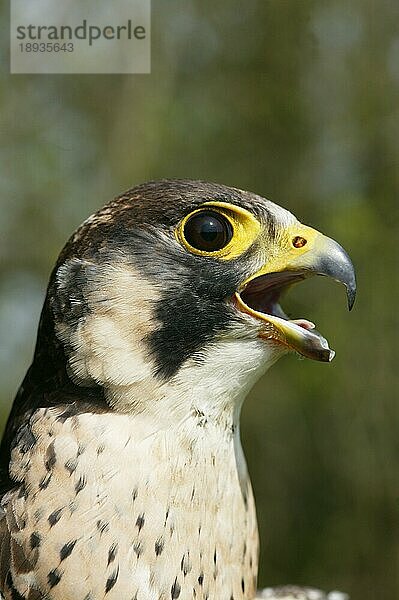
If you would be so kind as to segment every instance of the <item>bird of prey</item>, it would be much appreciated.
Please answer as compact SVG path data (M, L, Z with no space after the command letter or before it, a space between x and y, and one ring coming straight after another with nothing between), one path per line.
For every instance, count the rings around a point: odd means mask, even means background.
M316 360L329 362L334 356L327 342L307 319L289 319L280 305L280 296L292 285L315 274L326 275L345 284L350 308L355 296L355 273L349 257L339 244L297 220L291 213L258 195L217 184L186 180L165 180L144 184L125 192L85 221L66 243L52 272L41 316L33 361L19 390L7 424L1 448L0 590L5 600L254 600L258 566L258 534L253 494L240 441L239 424L241 403L255 381L282 355L291 351Z

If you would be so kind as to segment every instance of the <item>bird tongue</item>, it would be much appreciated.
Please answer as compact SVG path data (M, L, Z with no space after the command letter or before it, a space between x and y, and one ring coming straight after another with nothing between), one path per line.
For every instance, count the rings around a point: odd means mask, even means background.
M293 323L296 324L304 329L308 330L312 330L315 329L315 325L314 323L309 321L309 320L304 319L300 318L302 319L289 320Z

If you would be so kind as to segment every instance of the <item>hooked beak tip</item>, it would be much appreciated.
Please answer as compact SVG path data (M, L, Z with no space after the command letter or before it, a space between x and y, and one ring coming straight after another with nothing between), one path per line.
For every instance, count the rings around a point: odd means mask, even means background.
M348 286L346 287L347 295L348 310L351 311L353 308L356 296L356 283L352 284L354 285Z
M346 251L336 242L329 238L324 238L324 252L319 258L319 263L316 268L321 275L325 275L344 285L346 289L347 301L349 311L351 311L355 302L356 292L356 279L354 267L352 262Z

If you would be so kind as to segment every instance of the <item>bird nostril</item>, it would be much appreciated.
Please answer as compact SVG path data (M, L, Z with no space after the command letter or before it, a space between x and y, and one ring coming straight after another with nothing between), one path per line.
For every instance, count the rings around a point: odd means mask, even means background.
M304 238L300 236L297 236L293 238L292 243L295 248L301 248L307 244L307 240Z

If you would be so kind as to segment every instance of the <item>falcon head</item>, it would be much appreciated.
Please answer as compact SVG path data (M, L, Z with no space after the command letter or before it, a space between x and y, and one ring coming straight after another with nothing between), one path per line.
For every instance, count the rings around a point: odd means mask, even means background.
M50 376L66 381L59 374L65 366L65 377L81 389L101 388L109 405L124 411L169 396L179 397L182 406L193 389L202 390L209 403L240 396L268 366L285 353L294 352L315 360L329 362L335 356L325 339L307 319L290 319L283 310L284 294L295 284L315 275L326 275L346 286L349 309L353 305L356 287L354 270L348 255L338 243L298 221L290 212L253 193L201 181L165 180L141 185L119 196L83 223L64 248L52 276L40 328L35 360L42 379Z

